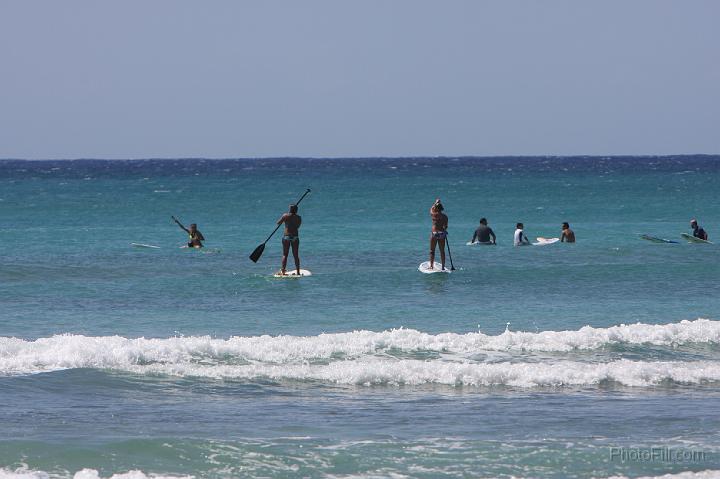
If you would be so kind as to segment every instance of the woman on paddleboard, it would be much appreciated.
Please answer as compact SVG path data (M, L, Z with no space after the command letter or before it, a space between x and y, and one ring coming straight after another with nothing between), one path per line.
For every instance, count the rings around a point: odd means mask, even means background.
M188 234L188 244L184 247L191 248L198 248L198 249L203 247L202 241L205 241L205 239L201 232L197 229L197 225L194 223L190 225L189 229L182 225L182 223L173 216L172 217L175 223Z
M280 274L285 275L286 273L287 259L291 247L295 263L297 275L300 276L299 241L299 230L302 221L301 216L297 215L298 207L296 204L290 204L288 213L283 214L276 224L285 224L284 233L282 238L283 252Z
M432 222L432 227L430 241L430 265L429 269L434 269L435 249L437 245L440 249L440 253L442 270L445 270L445 247L447 234L448 218L443 212L444 208L439 198L438 198L430 209L430 214Z

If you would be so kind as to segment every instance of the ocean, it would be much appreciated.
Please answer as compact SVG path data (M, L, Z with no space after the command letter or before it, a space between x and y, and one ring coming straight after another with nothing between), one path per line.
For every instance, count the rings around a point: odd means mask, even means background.
M0 269L0 478L142 479L146 477L391 478L520 477L582 478L634 477L720 478L720 156L645 157L572 157L159 160L0 161L0 210L4 248ZM281 262L280 232L271 239L257 264L247 257L273 230L276 220L309 187L312 191L301 203L301 266L314 274L302 279L273 279ZM448 240L456 270L451 274L422 275L417 266L428 259L431 204L441 197L449 219ZM513 248L514 223L523 221L528 237L557 237L565 220L576 233L577 243ZM466 246L480 218L485 216L497 235L497 246ZM205 250L182 249L188 238L170 217L197 224L207 241ZM696 217L716 244L691 244L682 239ZM642 233L677 241L661 245L639 238ZM136 248L131 243L150 244L159 248Z

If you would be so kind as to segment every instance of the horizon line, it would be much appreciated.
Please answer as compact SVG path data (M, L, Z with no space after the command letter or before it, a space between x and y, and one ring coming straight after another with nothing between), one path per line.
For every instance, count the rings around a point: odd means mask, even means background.
M123 158L80 157L70 158L0 158L0 162L19 161L29 162L56 161L188 161L192 160L213 161L241 160L248 161L289 160L367 160L380 159L395 160L418 159L478 159L549 158L657 158L688 157L719 157L720 153L677 153L673 154L581 154L555 155L544 154L530 155L526 154L518 155L443 155L433 156L427 155L391 156L273 156L251 157L145 157Z

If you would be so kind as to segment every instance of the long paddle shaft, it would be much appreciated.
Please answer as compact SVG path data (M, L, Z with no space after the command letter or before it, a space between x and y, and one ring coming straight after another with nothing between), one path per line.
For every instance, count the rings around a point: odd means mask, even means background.
M265 241L256 248L249 257L251 261L256 262L259 260L264 250L266 244L272 237L282 225L282 224L278 224L271 234L267 237ZM311 190L308 188L306 191L294 205L299 205L304 198Z
M446 235L446 245L450 261L451 265L451 271L454 271L455 269L453 263L452 257L450 249L449 242Z

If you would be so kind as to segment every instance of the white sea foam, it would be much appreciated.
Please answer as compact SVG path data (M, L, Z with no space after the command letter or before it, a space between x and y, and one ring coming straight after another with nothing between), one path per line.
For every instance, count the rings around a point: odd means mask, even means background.
M636 477L636 479L716 479L720 478L720 470L706 470L704 471L687 471L656 476L648 476ZM612 476L607 479L629 479L628 476Z
M648 345L676 347L688 344L715 344L720 342L720 321L698 320L662 325L635 324L601 328L584 327L577 331L550 331L535 333L506 331L494 337L480 332L463 334L449 333L434 335L406 329L399 329L381 332L362 331L306 337L288 336L235 337L228 339L214 339L210 337L180 337L161 339L129 339L118 336L92 337L76 335L61 335L29 341L15 338L0 338L0 375L28 374L66 369L87 368L129 371L141 374L166 374L183 376L309 380L346 384L417 384L543 386L594 384L607 380L631 386L645 386L667 381L691 384L720 381L720 363L712 361L678 362L619 361L603 363L543 359L539 362L516 363L512 362L484 363L468 359L485 351L563 352L600 349L612 345ZM434 351L430 360L398 359L404 353Z
M14 469L4 469L0 468L0 479L48 479L61 478L86 479L101 479L99 472L93 469L83 469L77 472L73 475L68 473L64 474L30 470L25 468ZM146 474L138 470L134 470L123 473L120 473L109 476L109 479L190 479L194 476L176 476L164 475Z
M304 337L296 336L271 336L233 337L229 339L214 339L208 336L198 337L178 337L163 339L129 339L118 336L90 337L79 335L60 335L28 341L0 336L0 372L21 372L33 364L39 372L44 368L111 367L119 363L172 362L188 361L194 357L217 358L233 357L237 360L279 363L338 357L358 357L390 350L409 351L431 351L462 354L490 351L565 352L576 350L594 350L613 345L650 345L674 347L694 343L720 344L720 321L698 319L662 325L637 324L598 328L587 326L575 331L546 331L537 333L506 331L496 337L479 332L462 334L448 333L433 335L410 329L396 329L380 332L360 331Z
M670 382L679 384L692 385L720 382L720 362L710 361L682 362L655 362L620 360L604 363L588 363L572 361L560 361L553 363L477 363L444 361L369 359L336 361L325 365L295 364L279 365L257 364L240 366L224 365L174 364L158 364L127 367L128 371L139 374L157 374L187 377L308 381L336 384L355 385L414 385L433 384L453 386L506 386L528 388L541 387L589 386L605 383L613 383L634 387L648 387Z
M10 470L0 468L0 479L48 479L61 478L84 479L103 479L99 472L93 469L83 469L73 474L52 474L42 471L34 471L23 469ZM704 471L687 471L656 476L645 476L636 478L638 479L720 479L720 470L706 470ZM123 473L114 474L107 479L193 479L195 476L179 476L148 474L138 470L134 470ZM365 473L342 475L329 475L326 477L341 479L355 479L398 478L409 477L402 474L389 470ZM628 476L612 476L607 479L628 479Z

